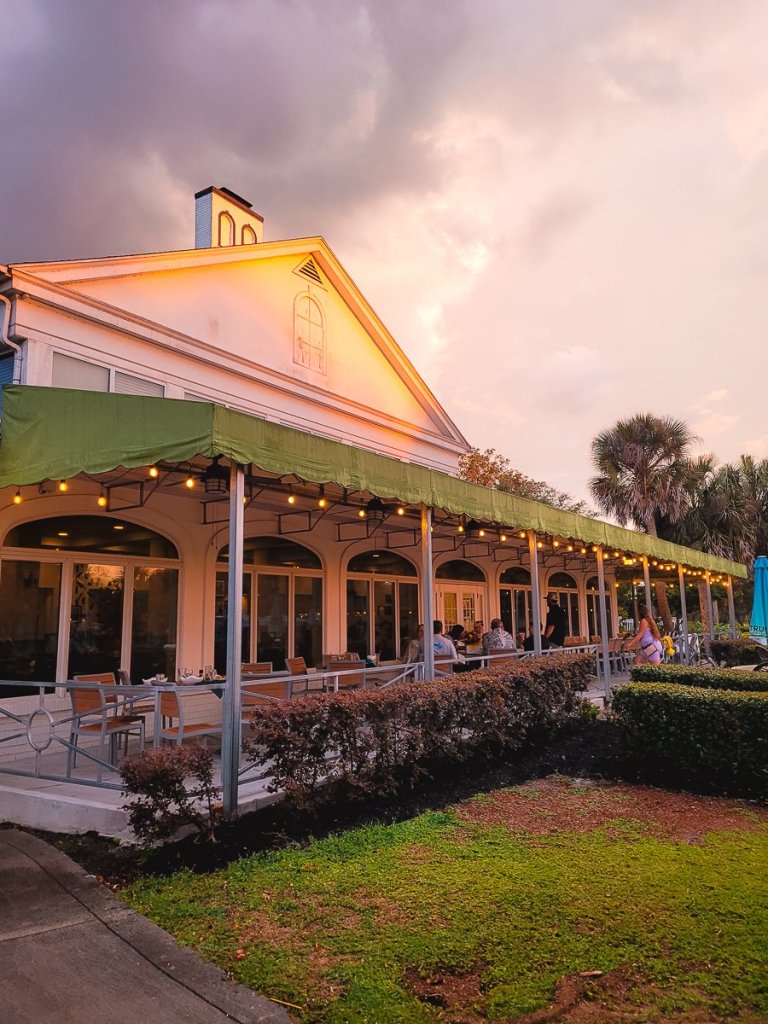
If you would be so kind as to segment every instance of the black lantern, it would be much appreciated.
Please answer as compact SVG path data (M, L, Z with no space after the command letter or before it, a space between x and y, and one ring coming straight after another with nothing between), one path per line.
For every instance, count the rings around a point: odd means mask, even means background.
M366 509L366 517L370 522L379 523L383 523L385 516L385 507L379 498L374 497L367 502Z
M229 487L229 472L226 467L220 465L219 460L222 457L217 455L203 473L202 477L205 493L213 495L224 495L228 493Z

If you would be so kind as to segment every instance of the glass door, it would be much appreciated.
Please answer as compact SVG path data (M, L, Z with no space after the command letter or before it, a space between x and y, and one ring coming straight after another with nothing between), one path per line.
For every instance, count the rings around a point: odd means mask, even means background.
M75 563L74 568L70 619L69 652L67 679L77 674L116 671L121 665L124 586L124 567L115 565Z
M471 629L474 623L479 620L484 620L484 592L474 587L447 584L436 589L436 604L438 611L437 618L441 619L446 632L454 625L459 623L466 629Z

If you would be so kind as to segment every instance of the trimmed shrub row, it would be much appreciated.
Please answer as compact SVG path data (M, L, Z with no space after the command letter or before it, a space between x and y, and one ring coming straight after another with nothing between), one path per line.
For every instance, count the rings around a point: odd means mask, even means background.
M761 798L768 798L768 693L740 692L660 683L631 683L617 689L613 698L612 711L621 731L628 752L653 776L661 776L664 781L702 786L714 791Z
M768 652L762 657L759 649L755 642L745 638L729 639L716 639L709 642L711 654L714 660L727 667L742 665L755 665L768 660Z
M683 686L691 686L710 689L720 689L755 692L768 691L768 672L742 671L734 669L719 669L671 664L663 664L657 665L646 664L631 667L630 676L633 682L642 683L672 683Z
M411 786L440 766L456 765L479 757L491 760L510 753L527 743L547 740L562 726L579 715L582 701L577 691L584 689L594 670L594 658L590 654L549 656L457 675L437 681L398 684L379 690L316 695L265 706L256 718L245 748L255 764L265 766L272 778L271 790L284 789L296 802L305 804L332 797L333 783L341 784L349 795L391 794L403 786Z

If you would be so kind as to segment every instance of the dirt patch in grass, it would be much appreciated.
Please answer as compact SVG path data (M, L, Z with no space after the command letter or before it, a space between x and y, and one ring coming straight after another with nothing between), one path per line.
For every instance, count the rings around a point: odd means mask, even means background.
M479 971L457 974L437 972L424 977L412 970L407 972L404 979L407 986L419 1000L445 1012L441 1019L452 1024L484 1024L488 1019L484 1014L480 1015L468 1010L469 1006L480 1011L484 1001L481 982L481 975Z
M672 792L643 786L615 784L602 781L576 780L554 776L549 778L526 783L513 790L503 790L464 802L457 810L458 819L487 827L500 826L534 835L549 835L559 832L584 833L606 825L617 819L639 822L670 839L691 843L699 843L708 832L748 831L768 825L768 808L727 799Z

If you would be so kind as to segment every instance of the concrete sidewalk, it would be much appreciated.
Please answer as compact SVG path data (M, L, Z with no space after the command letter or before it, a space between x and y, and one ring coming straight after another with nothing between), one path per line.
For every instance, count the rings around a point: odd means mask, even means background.
M168 934L127 908L64 854L31 835L13 829L0 831L0 1021L7 1024L223 1024L227 1020L245 1024L291 1024L284 1009L225 978L221 971L202 961L195 953L179 946Z

